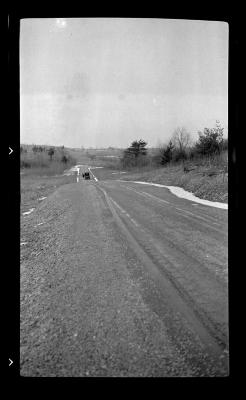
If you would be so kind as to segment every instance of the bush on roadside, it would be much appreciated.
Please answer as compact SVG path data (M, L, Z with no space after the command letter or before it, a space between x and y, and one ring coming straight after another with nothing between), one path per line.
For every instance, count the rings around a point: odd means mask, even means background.
M182 161L187 159L188 157L186 150L177 148L178 149L174 149L173 153L173 157L172 158L174 162L177 162Z
M161 157L160 162L163 166L164 165L168 163L172 160L173 156L174 145L173 145L172 141L169 141L168 145L164 147L161 149L160 150Z
M216 121L216 125L215 128L209 129L211 128L204 128L203 132L198 131L199 137L199 138L195 145L195 150L198 154L203 155L207 155L220 154L223 148L223 132L224 128L222 128L219 122L220 121Z

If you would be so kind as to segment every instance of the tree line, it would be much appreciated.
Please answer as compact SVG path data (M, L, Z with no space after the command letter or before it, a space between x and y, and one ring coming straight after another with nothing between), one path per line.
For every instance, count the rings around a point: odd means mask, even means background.
M20 145L21 163L21 167L30 168L32 164L35 165L39 163L42 166L48 166L47 162L49 162L50 167L53 164L52 161L61 163L65 165L74 162L73 158L68 154L64 146L59 147L55 147L41 146L34 145L31 150L31 152L38 157L30 158L30 152L28 153L26 148Z
M175 162L187 160L191 160L195 158L200 158L206 156L211 156L220 154L223 151L228 149L228 139L223 139L223 133L224 129L218 120L214 128L204 128L203 132L198 131L198 139L194 144L192 141L191 136L184 127L176 129L168 143L159 147L159 153L155 157L157 164L165 165L171 162ZM122 159L123 166L146 165L147 163L146 155L148 154L147 146L147 142L142 139L131 142L133 143L126 149L124 151Z
M47 153L49 157L50 161L52 161L55 154L55 153L59 153L61 158L60 157L60 161L66 164L69 160L69 156L66 154L65 153L65 147L63 146L59 147L61 148L50 147L48 148L44 146L39 146L35 145L32 147L32 151L34 154L43 153ZM20 153L23 154L23 153L27 153L27 149L25 149L22 145L20 148Z

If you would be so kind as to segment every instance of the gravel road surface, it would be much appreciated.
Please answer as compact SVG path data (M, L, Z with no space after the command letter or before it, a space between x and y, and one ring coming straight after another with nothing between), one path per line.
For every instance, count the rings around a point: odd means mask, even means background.
M32 213L21 217L21 293L20 372L22 376L125 377L213 376L225 376L229 374L228 349L227 211L199 204L176 197L167 189L119 181L115 175L109 181L101 168L99 181L87 181L74 177L74 182L60 187L40 203ZM99 177L99 170L93 170L94 175Z

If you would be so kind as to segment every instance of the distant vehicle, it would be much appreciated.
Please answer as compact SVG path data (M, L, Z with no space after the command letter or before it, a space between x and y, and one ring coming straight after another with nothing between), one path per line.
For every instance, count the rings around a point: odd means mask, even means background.
M89 172L86 172L82 175L84 175L84 179L90 179L90 173Z

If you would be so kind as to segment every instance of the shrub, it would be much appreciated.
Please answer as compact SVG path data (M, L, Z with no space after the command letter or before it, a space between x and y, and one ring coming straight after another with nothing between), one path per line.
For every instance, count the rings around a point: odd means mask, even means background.
M54 148L51 147L48 151L48 155L50 156L50 160L52 160L52 158L55 152Z
M198 131L199 137L199 138L195 146L195 148L198 154L205 155L211 155L216 153L218 154L222 151L223 139L223 132L224 128L222 128L219 122L220 121L216 121L216 125L215 128L210 129L205 127L203 132Z
M187 153L184 149L175 149L173 153L173 161L178 162L184 160L186 160L188 158Z
M162 165L164 165L172 160L173 154L174 145L173 144L171 140L168 145L160 150L161 155L161 159L160 161Z
M61 162L66 164L68 161L68 157L65 155L63 155L61 159Z
M31 168L31 163L24 160L21 160L20 165L21 168Z
M128 168L135 167L137 162L135 157L131 154L128 154L126 151L121 159L121 163L123 168Z

